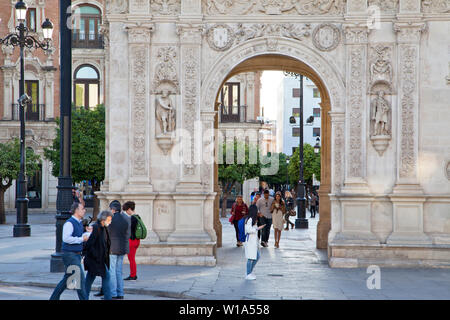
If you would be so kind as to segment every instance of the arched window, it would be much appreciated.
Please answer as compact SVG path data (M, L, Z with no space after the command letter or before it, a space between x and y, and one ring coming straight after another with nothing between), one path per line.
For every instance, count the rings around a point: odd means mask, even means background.
M97 70L93 66L87 65L82 65L75 70L74 77L74 98L75 106L80 107L90 108L94 108L100 103L99 74Z
M75 8L74 13L75 11L73 34L73 48L103 48L103 41L99 31L101 23L101 11L97 7L90 5L80 5Z

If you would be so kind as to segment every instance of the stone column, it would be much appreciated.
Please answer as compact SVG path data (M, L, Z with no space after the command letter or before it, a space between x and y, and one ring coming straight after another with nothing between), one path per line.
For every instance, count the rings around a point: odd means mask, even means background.
M129 109L131 111L128 126L131 130L128 143L129 151L129 175L128 184L125 188L127 192L152 192L153 190L150 179L150 142L149 121L150 103L149 98L150 92L149 83L150 45L151 33L153 29L153 25L148 23L132 23L125 25L128 32L130 70L129 75L130 92Z
M431 240L423 231L423 210L425 199L423 191L419 183L418 176L419 134L419 95L420 73L420 44L421 36L426 30L426 23L420 22L411 22L410 19L420 20L420 0L414 0L404 1L400 0L400 12L397 16L397 22L393 24L394 30L397 34L398 60L398 103L399 109L397 123L398 140L397 145L397 181L390 198L393 204L393 231L387 240L387 244L431 244Z
M54 76L53 72L46 72L45 77L45 120L50 119L54 119Z
M12 120L13 116L12 109L13 97L12 93L13 83L13 76L15 67L13 66L4 66L2 67L3 73L3 81L4 85L3 90L3 120Z

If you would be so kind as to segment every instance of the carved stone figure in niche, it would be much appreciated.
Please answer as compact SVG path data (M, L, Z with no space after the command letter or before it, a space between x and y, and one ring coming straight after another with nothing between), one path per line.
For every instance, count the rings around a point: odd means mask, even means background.
M370 74L372 83L379 81L384 81L388 83L391 83L393 75L392 65L389 60L389 47L378 46L374 48L375 57L375 61L370 64Z
M169 90L165 89L161 93L161 95L157 97L156 102L156 116L160 124L161 130L163 135L175 131L175 118L176 116L175 111L175 107L170 96Z
M390 135L389 120L390 111L391 109L388 101L384 97L384 91L379 91L377 97L372 101L371 108L371 119L374 123L373 122L372 136Z

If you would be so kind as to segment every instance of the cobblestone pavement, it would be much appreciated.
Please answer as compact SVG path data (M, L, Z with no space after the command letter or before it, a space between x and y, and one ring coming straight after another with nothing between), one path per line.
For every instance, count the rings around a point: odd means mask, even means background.
M243 248L236 247L234 228L226 218L221 219L223 227L223 247L217 250L218 262L216 267L175 266L138 266L138 281L125 283L126 298L131 299L148 296L148 298L163 297L178 299L223 299L227 300L254 299L450 299L450 269L407 269L381 268L381 289L368 290L366 282L370 275L366 269L333 269L328 267L326 251L315 249L315 233L318 216L314 219L310 219L310 228L306 230L295 230L283 231L279 249L274 248L273 231L269 242L269 248L262 248L261 258L255 268L256 281L248 281L244 279L246 263ZM32 236L28 238L12 238L12 224L0 226L0 293L0 299L7 299L9 295L1 293L9 285L29 290L25 287L54 288L62 277L61 273L53 274L49 272L50 264L50 255L54 252L55 242L54 215L46 215L39 217L31 215L30 219ZM62 299L76 299L76 292L68 292ZM100 279L96 279L93 291L98 290ZM124 276L128 276L129 266L124 265ZM40 298L41 294L30 294L30 298Z

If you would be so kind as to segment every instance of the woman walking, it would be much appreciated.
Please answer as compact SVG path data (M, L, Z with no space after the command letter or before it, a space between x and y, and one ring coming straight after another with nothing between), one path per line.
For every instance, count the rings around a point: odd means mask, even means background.
M286 222L286 226L285 230L289 230L289 225L291 225L291 229L294 229L294 223L292 223L289 219L290 216L292 211L296 212L294 210L294 199L292 195L289 191L286 191L285 193L286 205L286 212L284 216Z
M233 204L231 212L232 216L232 220L235 228L236 235L237 247L241 247L243 245L239 238L239 230L238 226L239 220L241 220L248 212L248 206L244 203L243 198L240 194L236 199L236 202Z
M102 290L105 296L105 300L111 300L110 279L110 274L109 270L110 266L110 261L109 257L111 244L109 234L107 227L110 225L113 215L110 211L102 211L98 217L97 222L93 225L92 232L83 250L84 256L84 267L87 272L85 285L86 295L88 299L91 290L92 284L97 276L102 277Z
M275 233L275 247L279 249L279 242L281 237L281 233L283 229L284 225L284 214L286 213L286 209L284 201L282 199L281 192L278 191L275 195L275 199L272 204L271 208L273 223L273 225Z
M251 205L249 211L248 218L247 216L245 227L246 241L244 242L245 254L247 261L247 271L246 280L255 280L256 278L253 273L253 270L260 257L259 240L257 232L265 227L265 225L257 226L257 220L258 210L256 205Z
M129 201L123 204L123 211L129 215L131 219L131 231L129 241L129 252L127 256L130 263L130 273L129 277L128 277L123 280L133 280L133 281L137 280L137 267L135 259L136 253L138 248L140 244L140 240L136 238L136 230L138 221L136 217L135 206L135 202Z

